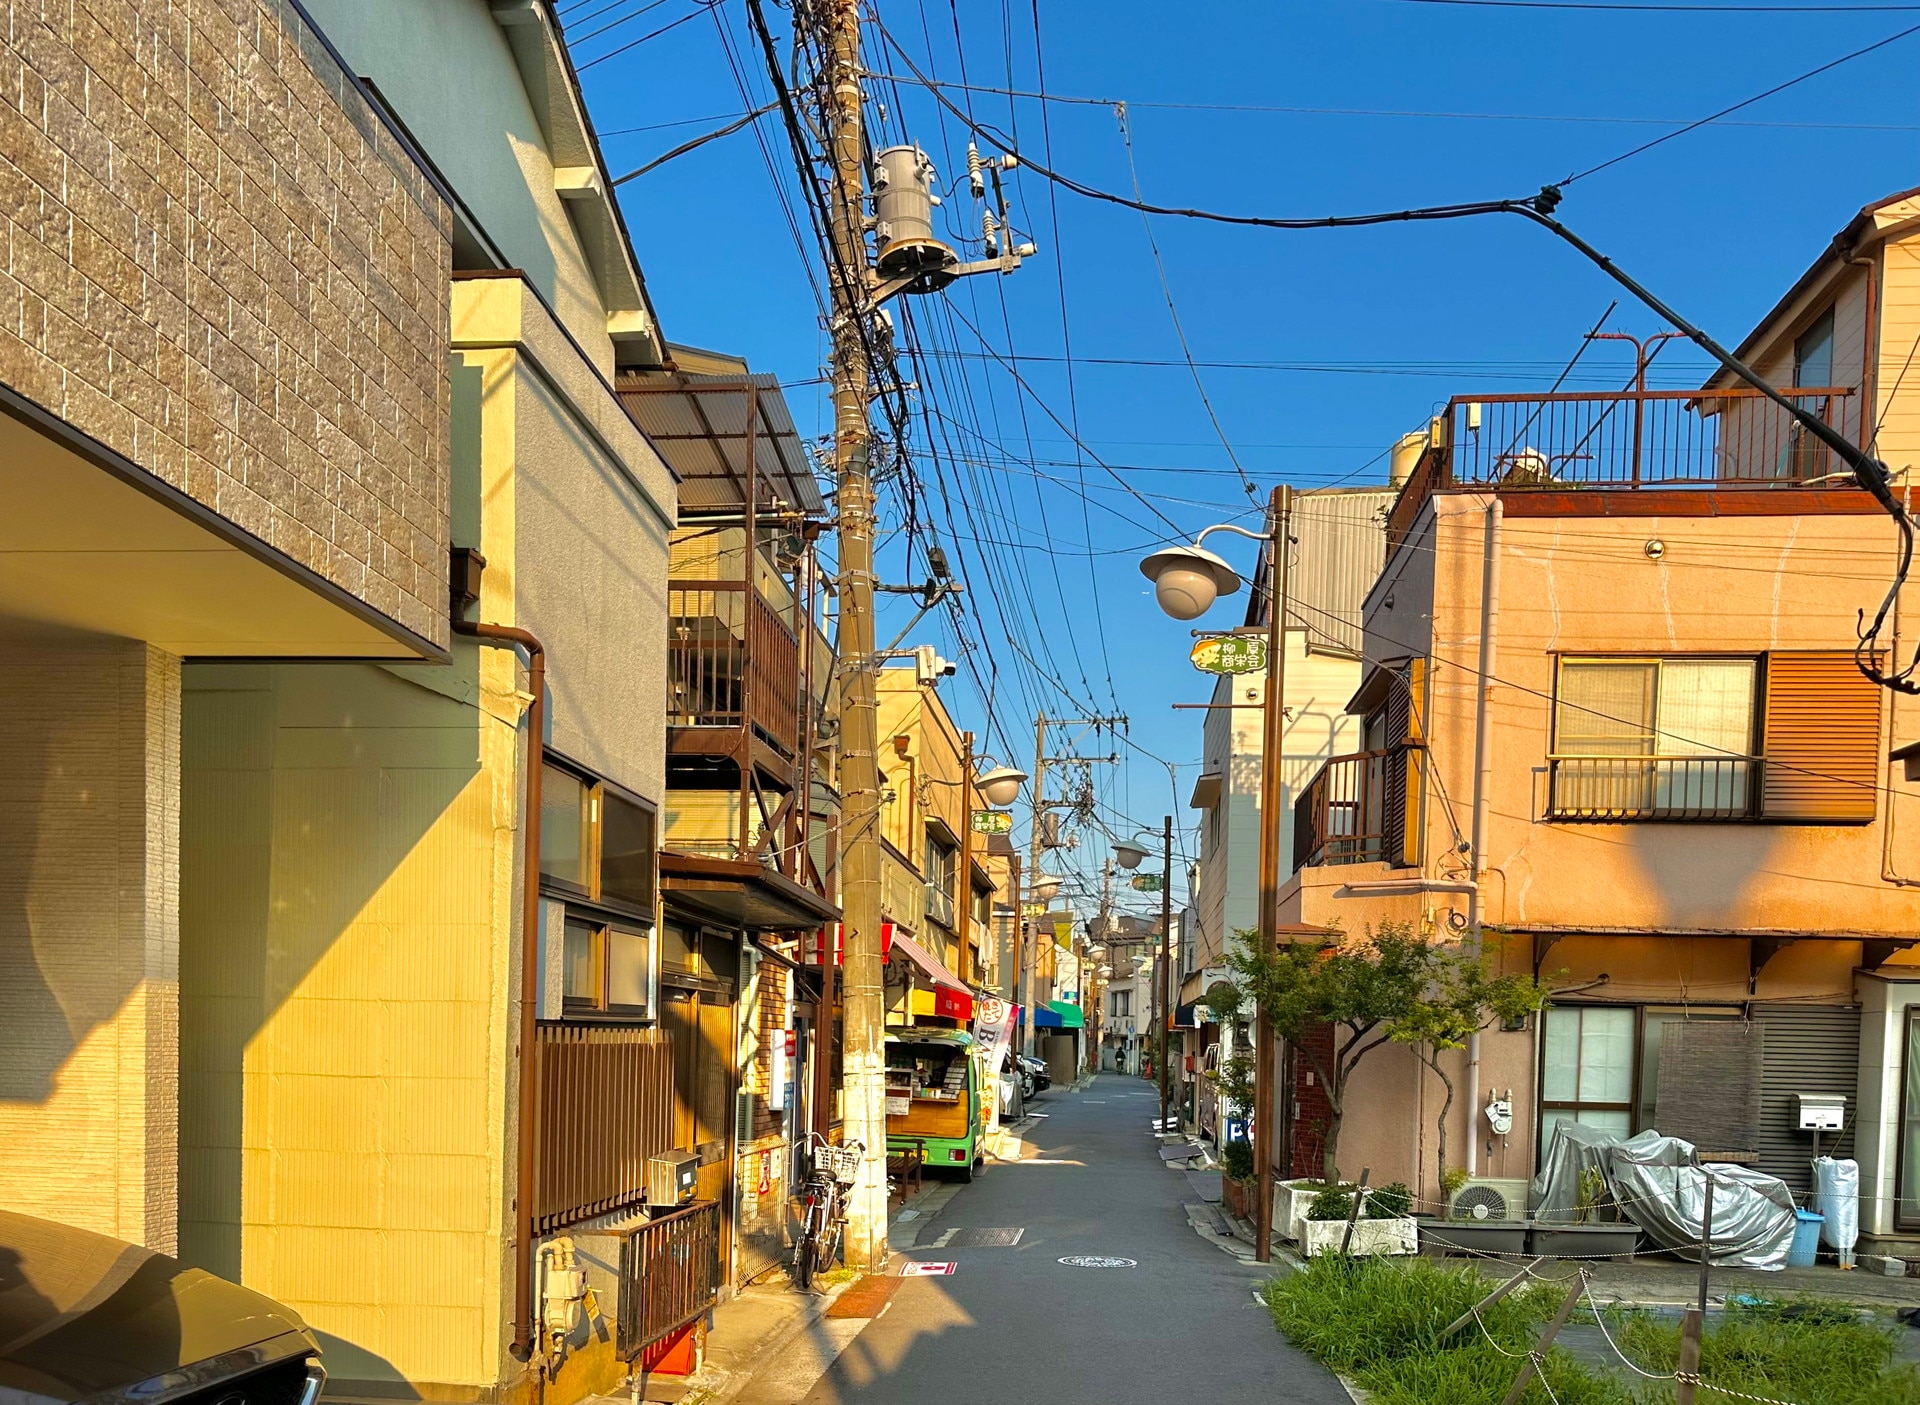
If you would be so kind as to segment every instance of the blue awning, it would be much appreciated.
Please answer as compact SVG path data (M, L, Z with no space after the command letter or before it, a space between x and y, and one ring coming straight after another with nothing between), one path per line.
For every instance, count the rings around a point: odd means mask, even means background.
M1043 1028L1061 1028L1063 1023L1061 1016L1044 1003L1035 1007L1033 1011L1033 1025L1036 1029Z

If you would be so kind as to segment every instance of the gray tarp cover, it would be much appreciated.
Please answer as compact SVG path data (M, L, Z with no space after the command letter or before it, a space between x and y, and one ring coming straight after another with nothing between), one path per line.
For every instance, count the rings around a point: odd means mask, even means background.
M1780 1179L1733 1164L1701 1164L1691 1143L1649 1130L1627 1139L1575 1124L1561 1123L1533 1183L1536 1219L1564 1221L1578 1220L1578 1182L1583 1169L1597 1166L1604 1176L1612 1205L1601 1208L1601 1218L1613 1218L1613 1207L1642 1228L1655 1243L1688 1258L1698 1258L1708 1178L1712 1179L1714 1196L1710 1258L1713 1263L1766 1269L1782 1267L1795 1228L1794 1202L1789 1188Z

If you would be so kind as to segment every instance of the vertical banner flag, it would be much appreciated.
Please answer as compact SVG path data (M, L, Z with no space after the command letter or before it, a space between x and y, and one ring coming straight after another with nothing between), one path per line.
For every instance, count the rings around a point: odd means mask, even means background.
M991 1109L988 1125L989 1134L998 1127L1000 1114L999 1073L1001 1063L1011 1045L1018 1007L996 996L981 996L975 1003L973 1032L983 1065L980 1085Z

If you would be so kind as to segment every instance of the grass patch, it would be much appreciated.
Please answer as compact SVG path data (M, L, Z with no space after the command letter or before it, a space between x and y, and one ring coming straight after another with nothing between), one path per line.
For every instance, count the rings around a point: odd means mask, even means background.
M1485 1332L1470 1324L1443 1342L1438 1333L1491 1290L1493 1282L1472 1268L1428 1260L1340 1259L1330 1256L1312 1259L1306 1269L1268 1283L1262 1293L1278 1329L1296 1345L1372 1394L1377 1405L1499 1405L1565 1290L1549 1284L1532 1284L1482 1312ZM1831 1304L1797 1301L1762 1303L1710 1313L1702 1353L1702 1377L1723 1388L1801 1405L1920 1405L1920 1370L1892 1362L1897 1326ZM1669 1405L1674 1385L1595 1367L1556 1347L1546 1362L1547 1381L1560 1405ZM1674 1319L1630 1312L1608 1313L1608 1329L1629 1358L1646 1370L1667 1374L1677 1367L1680 1327ZM1524 1397L1526 1405L1548 1405L1550 1396L1536 1382ZM1583 1308L1572 1321L1592 1320Z

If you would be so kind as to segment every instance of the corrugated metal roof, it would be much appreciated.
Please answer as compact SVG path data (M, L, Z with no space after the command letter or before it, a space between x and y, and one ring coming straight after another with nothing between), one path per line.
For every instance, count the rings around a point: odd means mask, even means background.
M803 515L824 515L825 503L776 376L764 373L742 375L622 374L616 387L624 407L681 480L680 501L683 510L700 511L744 506L747 467L750 451L762 484L761 501L768 511L774 510L774 500ZM748 449L749 391L754 392L755 431Z
M1382 487L1306 490L1295 495L1291 530L1295 543L1289 576L1289 623L1306 629L1310 647L1317 644L1360 655L1363 642L1362 609L1366 596L1385 565L1385 522L1398 490ZM1246 623L1260 626L1267 622L1265 591L1267 560L1264 546L1253 579Z

